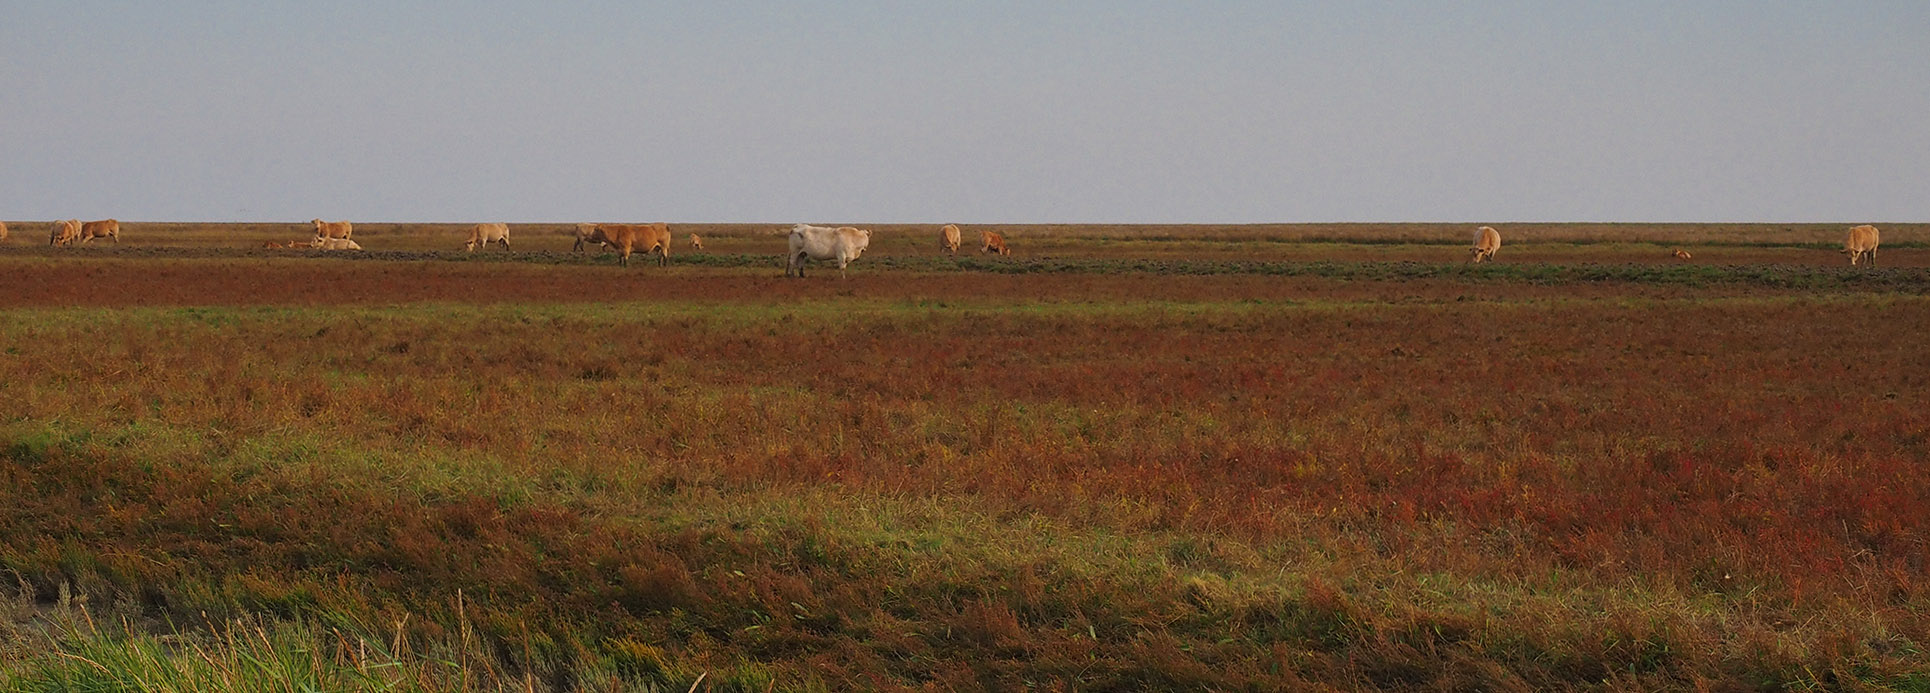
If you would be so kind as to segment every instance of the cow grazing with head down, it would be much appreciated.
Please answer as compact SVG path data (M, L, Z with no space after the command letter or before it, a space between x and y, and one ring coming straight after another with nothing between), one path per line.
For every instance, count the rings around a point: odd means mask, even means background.
M1692 260L1692 255L1688 251L1681 249L1675 249L1672 254L1674 258L1682 260Z
M800 223L794 225L789 232L786 276L804 277L804 265L808 260L831 261L836 262L840 272L840 278L845 278L845 270L850 262L859 258L868 245L871 238L871 231L852 227L822 227Z
M50 226L50 246L72 246L79 237L81 229L80 221L73 219L54 221Z
M981 231L981 239L983 243L982 252L1005 256L1009 256L1011 252L1002 234L988 231Z
M479 247L485 247L492 242L499 242L505 250L509 249L509 230L506 224L500 223L479 223L470 228L470 235L465 246L466 251L472 252Z
M1876 267L1876 254L1879 243L1879 233L1877 228L1871 225L1859 225L1849 229L1844 248L1840 252L1847 255L1852 266L1858 265L1860 260L1867 259L1870 267Z
M315 219L310 222L315 228L317 241L328 239L346 239L351 238L353 231L353 225L347 221L327 222L319 219Z
M118 221L113 219L90 221L82 224L79 233L79 243L83 245L96 238L112 238L117 245L120 232L120 225Z
M1473 247L1469 250L1472 263L1477 263L1487 260L1492 260L1495 253L1501 246L1501 238L1498 232L1493 227L1481 226L1474 231Z
M620 255L620 265L625 266L633 250L639 250L646 255L654 252L659 254L658 265L667 266L670 250L671 236L666 223L659 222L650 224L594 224L588 238L579 238L579 247L584 243L599 243L616 248Z
M954 224L947 224L941 230L940 239L941 249L952 255L956 254L962 243L961 232L958 226Z

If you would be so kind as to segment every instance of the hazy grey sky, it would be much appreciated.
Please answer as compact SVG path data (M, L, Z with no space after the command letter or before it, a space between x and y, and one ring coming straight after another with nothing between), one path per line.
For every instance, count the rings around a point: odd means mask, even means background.
M962 222L1610 221L1930 221L1930 1L1722 0L1375 2L1138 2L1133 0L976 2L385 2L8 0L0 5L0 219L117 217L126 220L572 221L577 220Z

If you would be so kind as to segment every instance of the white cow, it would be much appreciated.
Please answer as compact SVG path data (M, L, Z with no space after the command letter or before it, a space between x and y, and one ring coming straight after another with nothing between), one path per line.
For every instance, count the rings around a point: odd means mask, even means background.
M852 261L858 258L868 246L871 236L871 231L852 227L821 227L800 223L793 226L789 234L789 253L787 257L787 276L804 277L804 265L807 260L832 260L837 263L842 279L845 275L845 267Z
M324 250L362 250L362 247L354 240L342 238L317 239L315 247Z

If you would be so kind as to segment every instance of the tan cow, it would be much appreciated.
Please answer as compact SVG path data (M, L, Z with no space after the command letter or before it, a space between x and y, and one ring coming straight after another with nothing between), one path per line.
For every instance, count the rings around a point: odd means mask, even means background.
M348 221L327 222L319 219L315 219L310 222L315 228L317 240L334 239L347 239L352 237L353 225Z
M981 239L983 243L982 252L1005 256L1010 255L1011 251L1007 245L1003 236L999 233L981 230Z
M54 221L50 228L50 246L72 246L79 236L81 228L80 221L73 219Z
M84 244L96 238L105 237L111 237L117 245L120 231L119 221L112 219L84 222L79 232L79 244Z
M317 241L293 241L287 243L284 247L291 249L310 249L318 247Z
M704 246L700 237L697 234L693 233L689 237L691 246L693 250L703 250Z
M1675 249L1672 254L1674 258L1682 260L1692 260L1692 254L1685 250L1681 249Z
M1472 263L1477 263L1487 260L1492 260L1495 253L1501 246L1501 236L1493 227L1483 226L1475 230L1473 241L1474 245L1469 250Z
M499 242L505 250L510 248L508 239L509 229L505 223L480 223L471 228L470 236L465 246L467 251L472 252L479 247L485 247L491 242Z
M658 265L666 267L670 251L671 236L666 223L659 222L650 224L595 224L588 239L580 239L578 243L600 243L614 247L620 255L620 265L625 266L634 249L647 255L653 252L659 253Z
M940 237L941 249L955 256L962 243L961 232L958 226L954 224L947 224L942 228Z
M314 247L324 250L362 250L362 248L357 242L350 239L342 238L329 238L325 239L319 239L315 242Z
M9 230L4 221L0 221L0 240L5 240L9 235Z
M1851 266L1858 265L1860 260L1867 258L1870 267L1876 267L1876 255L1879 243L1879 233L1877 228L1871 225L1859 225L1849 229L1844 248L1840 252L1848 256Z
M610 244L591 240L595 235L597 224L587 223L579 223L574 225L575 233L575 242L571 250L581 252L587 243L597 242L602 249L610 249Z
M263 243L263 249L283 249L284 247L282 243L271 241Z

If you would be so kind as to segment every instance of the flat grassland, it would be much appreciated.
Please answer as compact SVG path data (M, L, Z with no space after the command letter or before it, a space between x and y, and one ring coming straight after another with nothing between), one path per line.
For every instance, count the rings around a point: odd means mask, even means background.
M1930 689L1930 225L1885 225L1880 269L1847 267L1837 225L1508 225L1496 265L1463 265L1470 224L1002 228L1018 256L939 255L935 225L885 225L844 281L819 266L806 280L781 277L779 225L678 225L671 267L569 252L563 225L512 225L512 249L463 253L457 225L357 225L363 253L260 250L263 241L299 239L300 225L127 224L120 246L50 249L21 223L0 247L0 690L699 690Z

